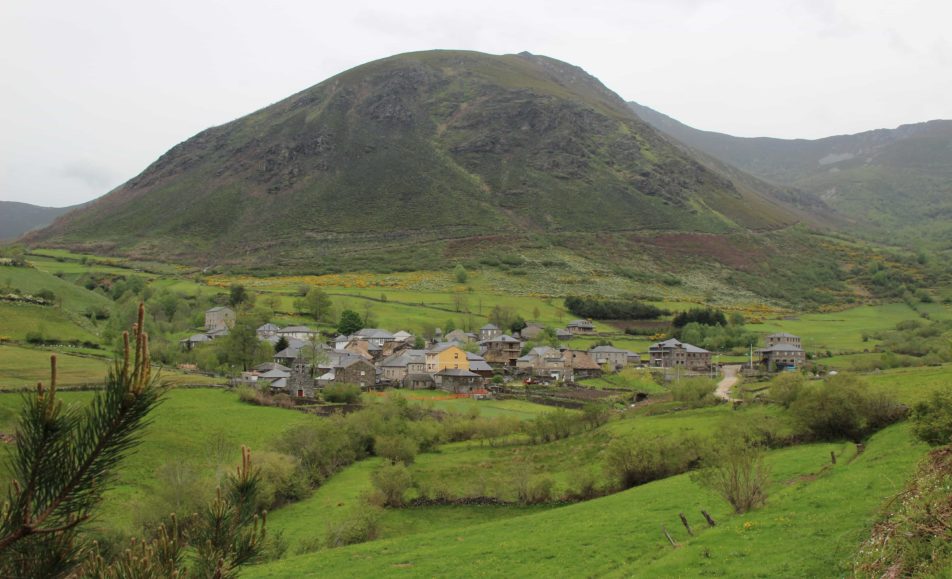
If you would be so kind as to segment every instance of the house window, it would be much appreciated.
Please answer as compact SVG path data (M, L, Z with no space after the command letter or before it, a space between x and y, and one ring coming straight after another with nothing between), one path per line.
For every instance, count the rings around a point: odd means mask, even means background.
M365 371L361 371L360 374L360 376L364 377L366 373Z

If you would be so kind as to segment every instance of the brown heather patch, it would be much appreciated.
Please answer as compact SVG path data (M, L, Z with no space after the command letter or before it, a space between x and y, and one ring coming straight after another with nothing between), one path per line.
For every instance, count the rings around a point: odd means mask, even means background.
M730 268L745 271L751 270L766 257L764 250L747 247L742 247L728 236L711 234L673 233L650 237L634 237L632 241L657 248L663 254L695 260L713 259L719 263Z

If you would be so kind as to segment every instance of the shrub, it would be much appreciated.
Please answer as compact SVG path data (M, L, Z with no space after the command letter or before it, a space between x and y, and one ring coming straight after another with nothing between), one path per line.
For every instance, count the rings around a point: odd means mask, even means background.
M699 483L721 495L733 508L735 513L742 514L762 505L766 500L769 481L769 469L764 461L763 453L758 447L746 445L742 443L724 445L710 460L712 465L699 472L695 478Z
M943 445L952 442L952 391L935 391L927 401L920 402L912 410L913 432L919 439L933 446Z
M797 399L804 386L804 379L802 375L797 373L784 373L775 377L770 383L768 394L770 400L787 408Z
M690 323L697 323L701 325L713 326L718 325L723 326L727 326L727 319L723 311L711 308L693 308L683 312L680 312L673 317L672 324L675 328L682 328Z
M713 405L718 403L718 399L713 395L717 385L714 381L704 378L692 378L690 379L683 379L679 382L671 386L671 391L673 400L683 403L693 408Z
M616 481L623 490L628 488L684 472L700 458L700 445L694 440L689 438L679 439L657 437L651 438L614 439L608 446L605 453L605 466L608 476Z
M406 492L410 489L412 482L410 472L403 463L398 462L389 464L385 463L372 474L372 481L377 495L376 499L382 506L399 507L404 504Z
M45 339L41 332L35 331L28 331L25 336L27 343L36 345L45 343Z
M904 408L887 395L883 394L872 395L867 392L865 384L856 378L845 374L841 374L827 379L822 383L803 388L795 401L791 404L790 409L799 425L809 434L820 440L833 440L846 439L858 442L870 433L902 418L905 412Z
M601 493L598 487L598 478L597 474L593 469L583 467L570 472L568 481L569 489L565 496L570 500L589 500L598 497Z
M594 429L606 423L611 416L611 408L607 403L601 402L592 402L585 405L582 410L582 418L590 429Z
M362 501L353 507L342 520L329 524L327 528L325 540L327 547L332 548L365 542L375 539L379 534L380 518L382 514L380 508Z
M260 475L261 481L259 501L259 508L270 509L291 502L300 500L308 496L310 492L310 486L307 476L300 467L300 461L292 456L276 452L258 452L255 459Z
M376 455L386 459L394 463L400 462L406 465L412 464L419 450L419 447L416 441L404 435L395 434L376 437L374 444L374 451Z
M357 385L336 383L331 384L324 388L323 393L323 397L327 402L336 403L347 403L349 404L358 402L360 398L360 389Z

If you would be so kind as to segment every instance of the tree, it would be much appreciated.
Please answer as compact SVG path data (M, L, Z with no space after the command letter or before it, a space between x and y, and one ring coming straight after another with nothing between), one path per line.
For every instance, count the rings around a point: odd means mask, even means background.
M515 314L512 308L508 306L503 306L496 304L491 310L489 314L489 321L500 328L509 328L512 324L515 318Z
M229 303L232 307L236 307L249 300L249 295L245 287L239 284L231 284L229 291Z
M7 500L0 511L0 577L49 577L65 575L77 566L87 545L77 531L92 515L104 492L114 480L116 467L137 446L148 415L161 401L165 391L152 374L147 335L141 330L144 326L144 307L140 303L137 322L131 334L123 333L123 354L109 370L103 391L97 393L87 408L64 407L56 395L57 364L55 356L51 356L51 376L49 389L40 384L32 395L26 396L17 429L17 442L9 464L12 478Z
M454 277L458 284L463 284L467 283L468 279L468 273L462 264L457 264L454 269Z
M223 340L225 355L229 362L246 370L256 362L259 358L263 358L261 344L257 336L256 330L252 322L246 319L240 319L234 326Z
M295 301L295 308L307 312L316 322L325 322L333 319L333 304L330 297L324 291L316 287L310 289L304 297Z
M356 312L350 309L346 309L341 312L337 330L340 334L349 335L355 333L364 327L362 317Z
M280 352L289 347L289 342L286 336L280 336L275 344L274 349L275 353Z
M699 483L721 495L733 508L736 514L743 514L766 503L770 472L764 461L763 452L759 448L747 445L741 441L729 444L726 448L722 446L713 459L713 465L697 474L695 478Z
M519 332L527 326L526 321L518 314L512 321L509 326L510 331L514 334Z

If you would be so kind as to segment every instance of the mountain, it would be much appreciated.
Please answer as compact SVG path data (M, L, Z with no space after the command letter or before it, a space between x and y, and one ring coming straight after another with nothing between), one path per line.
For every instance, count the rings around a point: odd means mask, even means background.
M44 227L50 224L58 217L68 212L77 206L60 208L38 206L24 203L0 200L0 241L7 241L15 239L29 231Z
M865 226L869 233L900 235L913 242L926 238L952 248L952 120L939 120L813 140L797 139L745 138L714 132L698 130L640 104L631 102L630 106L642 120L681 143L769 182L795 188L818 196L831 206Z
M468 240L502 239L515 245L534 235L653 231L724 233L776 230L799 222L820 223L828 209L817 199L720 169L669 142L637 117L625 101L579 67L530 53L498 56L462 51L429 51L394 56L353 68L255 113L202 132L168 151L139 175L83 209L68 214L29 238L31 242L200 264L319 270L330 260L338 267L367 268L386 260L391 268L438 266Z

